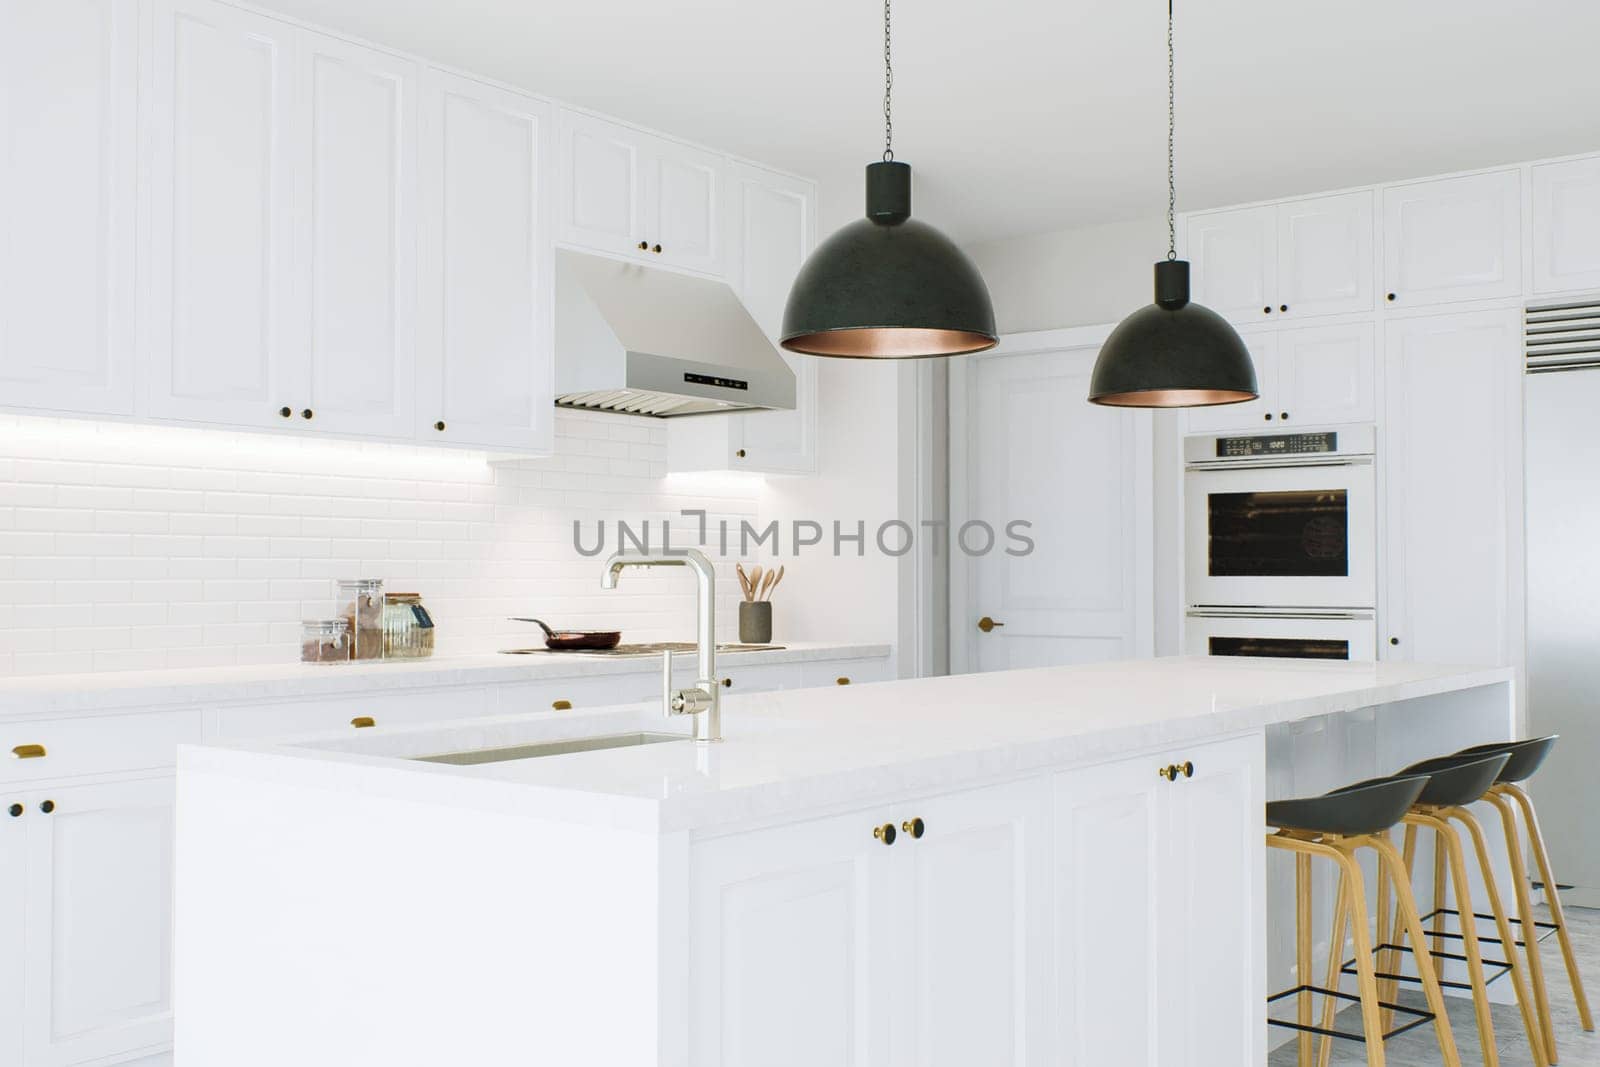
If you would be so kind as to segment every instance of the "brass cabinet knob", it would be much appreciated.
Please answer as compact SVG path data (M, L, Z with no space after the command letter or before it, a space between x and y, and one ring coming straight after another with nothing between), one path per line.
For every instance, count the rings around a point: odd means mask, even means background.
M301 411L301 417L305 420L311 420L314 416L314 412L311 408L306 408Z
M44 758L47 754L45 747L40 744L24 744L15 746L11 751L14 759L29 759Z
M897 834L895 826L891 823L886 823L873 828L873 837L887 846L892 846L896 840Z
M741 448L735 451L735 456L738 458L745 458L747 453L745 449Z
M369 728L375 726L375 719L369 716L358 716L349 721L351 726L357 728Z
M925 822L919 817L914 817L913 819L903 822L901 829L908 834L914 839L919 839L923 837L925 830Z
M24 813L24 806L20 803L12 803L8 809L9 815L14 818L19 817Z
M725 677L720 681L723 688L731 688L733 684L731 677Z
M1281 304L1279 308L1279 312L1289 312L1289 307L1285 304Z
M1006 624L994 620L988 616L984 616L978 622L978 628L983 632L988 633L998 627L1002 627Z
M836 685L842 686L851 684L851 679L846 676L841 676L836 679Z
M1170 764L1158 769L1158 777L1164 778L1170 782L1175 780L1179 769L1174 765Z
M558 699L552 702L552 710L561 711L571 710L573 706L570 700L564 699Z
M434 422L434 429L439 432L443 432L446 428L446 423L442 420Z
M54 801L47 799L40 804L40 810L45 814L49 814L53 812L56 806Z
M1287 421L1290 417L1289 413L1285 411L1286 412L1280 412L1279 416L1281 421Z
M1195 771L1194 765L1192 761L1185 761L1180 768L1185 778L1192 778Z
M651 251L656 254L660 254L662 251L662 246L658 243L652 247Z
M639 250L644 251L648 251L649 246L647 241L640 241L637 246Z
M279 416L285 419L292 417L293 412L291 408L287 406L284 406L279 409Z

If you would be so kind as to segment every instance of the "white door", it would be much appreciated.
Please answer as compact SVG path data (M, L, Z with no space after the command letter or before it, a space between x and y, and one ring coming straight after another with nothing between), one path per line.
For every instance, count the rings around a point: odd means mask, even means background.
M1088 381L1100 343L1052 344L1065 333L1007 338L995 349L952 364L951 613L952 670L956 673L1118 659L1151 654L1150 524L1151 414L1088 404Z
M27 1067L60 1067L170 1042L172 1035L171 960L174 778L170 777L39 791L27 797L27 923L25 957L24 1029Z
M27 797L19 790L0 791L0 1066L19 1067L23 1062L23 1032L25 980L24 967L26 928L27 820L33 813Z
M720 275L724 265L724 229L721 206L726 178L723 157L663 138L649 138L651 159L647 174L646 226L651 255L665 264Z
M133 314L138 8L136 0L6 0L0 3L0 146L0 202L8 206L0 216L0 395L7 406L128 414L133 410Z
M1384 189L1384 257L1385 301L1389 306L1402 307L1520 295L1522 285L1520 175L1516 169L1485 174L1393 186Z
M1533 291L1543 293L1600 288L1600 157L1533 166L1532 170Z
M1192 293L1194 301L1236 322L1266 321L1277 313L1276 278L1278 269L1277 238L1277 208L1268 206L1198 214L1188 218L1187 251L1192 264Z
M1159 784L1161 873L1158 917L1159 963L1156 969L1158 1043L1163 1067L1211 1067L1223 1064L1265 1063L1264 940L1264 747L1261 735L1172 752L1171 762L1193 772L1169 782L1153 773L1164 760L1148 762L1145 772ZM1101 872L1102 877L1116 877L1114 865Z
M732 283L744 304L775 346L781 336L782 317L791 285L811 248L815 232L815 188L808 182L741 164L732 166L732 198L735 203ZM817 358L778 350L796 376L796 409L733 416L731 469L804 473L816 471L816 443L818 375Z
M1513 526L1520 523L1520 471L1521 367L1519 316L1515 311L1492 311L1392 320L1385 329L1385 417L1380 445L1387 505L1385 609L1380 621L1380 648L1388 657L1438 663L1504 665L1512 662L1509 585L1515 572L1510 560Z
M140 383L146 411L153 416L239 425L267 425L284 422L279 409L290 407L297 422L308 401L291 306L292 186L288 124L292 106L294 33L286 24L210 0L156 0L150 121L153 156L146 288L148 299Z
M1338 326L1310 327L1280 331L1277 340L1277 414L1279 422L1294 426L1374 421L1376 400L1376 364L1374 327L1368 322Z
M1372 310L1374 304L1373 193L1365 191L1283 203L1277 207L1277 283L1275 297L1280 314L1296 317Z
M1058 774L1054 779L1054 891L1057 989L1053 1008L1055 1061L1064 1067L1153 1067L1162 1062L1155 978L1166 955L1165 934L1151 920L1162 897L1164 844L1159 792L1170 784L1156 776L1157 760L1140 758Z
M871 836L874 826L889 823L894 813L884 810L797 824L778 829L711 839L692 849L690 1061L698 1067L878 1067L889 1062L890 987L895 978L889 956L890 924L906 921L890 889L894 849Z
M1271 433L1277 428L1279 407L1278 331L1258 330L1241 332L1241 337L1249 350L1256 375L1259 395L1257 399L1241 403L1187 409L1183 414L1187 433L1216 433L1237 431L1243 433Z
M896 863L904 864L910 886L896 896L891 920L904 940L894 985L895 1062L902 1067L1016 1067L1045 1063L1051 946L1048 940L1050 897L1049 782L1042 778L900 805ZM922 837L905 831L921 820Z
M415 379L417 64L316 33L299 35L296 113L294 124L297 193L296 308L302 316L302 343L295 346L309 363L305 397L294 402L314 412L316 428L405 439L412 436Z
M637 256L648 250L645 217L647 156L642 147L646 134L577 112L562 110L559 114L560 191L558 213L561 240L607 252Z
M548 451L553 432L550 242L547 235L548 107L538 100L432 69L424 72L420 262L418 434L425 441Z

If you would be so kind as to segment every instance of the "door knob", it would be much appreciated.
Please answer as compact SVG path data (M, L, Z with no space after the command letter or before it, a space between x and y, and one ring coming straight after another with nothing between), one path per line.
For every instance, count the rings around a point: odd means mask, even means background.
M895 826L891 823L885 823L874 828L873 833L874 838L880 841L887 846L892 846L896 840L897 834Z
M1002 627L1006 624L994 620L988 616L984 616L978 622L978 628L983 632L988 633L998 627Z

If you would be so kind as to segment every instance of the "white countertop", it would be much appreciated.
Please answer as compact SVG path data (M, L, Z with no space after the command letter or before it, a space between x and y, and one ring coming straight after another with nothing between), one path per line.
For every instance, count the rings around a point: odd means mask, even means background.
M634 730L685 732L685 720L664 720L655 707L638 705L574 714L540 713L462 721L440 726L380 728L291 743L187 747L180 753L180 773L210 769L441 803L452 803L653 832L703 828L897 795L933 792L1048 767L1090 763L1322 715L1512 681L1512 670L1396 663L1357 663L1178 657L729 696L723 702L724 742L710 746L686 741L469 766L416 762L410 757ZM1441 738L1441 748L1459 747L1482 737Z
M660 671L656 657L613 657L578 654L509 655L485 653L407 661L374 661L332 664L287 663L258 665L49 675L0 679L0 718L119 710L130 708L320 697L351 693L472 685L516 684L547 679L599 676ZM888 657L888 645L793 643L772 651L718 652L718 664L745 666Z

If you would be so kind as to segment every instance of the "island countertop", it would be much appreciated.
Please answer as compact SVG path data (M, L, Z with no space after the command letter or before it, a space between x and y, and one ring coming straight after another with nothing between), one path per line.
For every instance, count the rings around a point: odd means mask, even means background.
M640 730L686 734L686 719L665 720L656 704L628 705L576 714L537 713L460 721L438 726L400 727L276 743L185 747L180 756L180 772L259 775L401 798L426 795L428 800L647 832L705 829L890 795L937 791L957 783L1027 774L1031 770L1097 761L1387 703L1513 682L1512 670L1399 663L1352 663L1178 657L728 696L723 703L724 742L707 746L683 741L464 766L420 762L414 757Z

